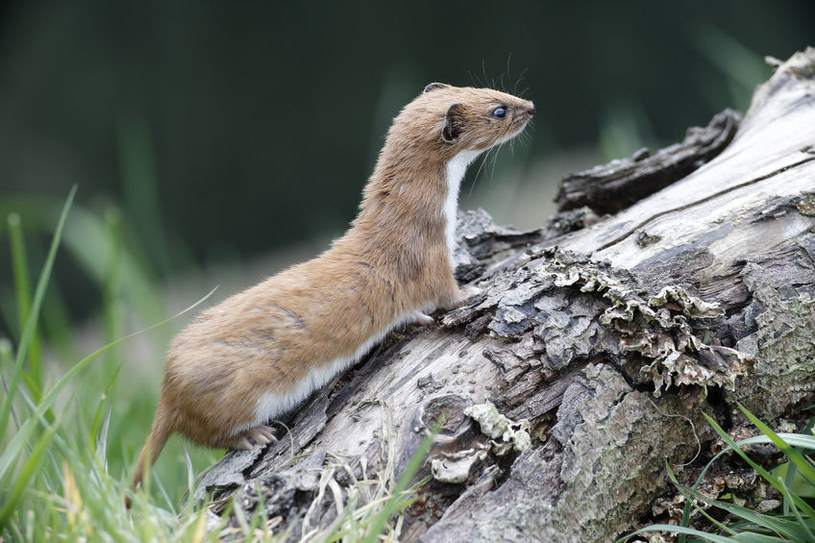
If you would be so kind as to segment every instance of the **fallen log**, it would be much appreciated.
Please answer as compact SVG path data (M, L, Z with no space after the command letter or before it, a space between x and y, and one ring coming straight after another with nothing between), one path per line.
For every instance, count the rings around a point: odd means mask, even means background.
M358 508L392 489L426 437L438 429L426 460L413 481L430 477L391 528L400 541L610 541L645 519L656 497L666 490L665 461L678 468L707 451L713 436L701 417L705 411L732 425L736 399L768 421L797 412L815 397L815 153L815 48L794 55L757 89L744 121L729 113L724 125L736 133L717 138L719 155L691 161L671 183L650 195L615 185L615 215L600 217L607 209L590 199L573 204L593 207L562 212L539 231L521 232L493 225L484 212L462 213L459 222L458 278L476 284L482 293L451 312L435 315L439 324L396 331L351 370L314 396L282 426L278 443L229 453L200 479L196 500L212 493L211 512L223 515L230 500L249 517L260 504L266 510L267 526L297 539L335 529L349 508ZM657 152L658 161L632 160L625 165L628 179L659 176L659 165L675 165L670 153L688 154L686 145ZM619 168L596 168L581 190L596 195L607 184L603 170L619 180Z

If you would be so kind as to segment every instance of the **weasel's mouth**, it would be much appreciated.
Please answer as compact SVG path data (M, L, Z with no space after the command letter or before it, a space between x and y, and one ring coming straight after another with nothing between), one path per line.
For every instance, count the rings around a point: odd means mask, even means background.
M530 118L524 119L521 123L520 121L519 126L518 126L513 129L512 136L516 136L522 132L528 125L531 120L531 116Z
M507 133L491 143L487 143L489 138L485 136L477 139L472 144L474 149L482 150L486 150L496 146L499 146L513 139L522 133L530 123L533 117L535 111L533 105L532 107L514 116L511 120Z
M500 145L514 138L524 131L524 130L532 119L531 115L524 117L517 117L513 120L512 125L508 134L498 140L496 144Z
M513 123L513 134L516 135L525 129L526 126L530 123L533 118L534 113L534 109L530 112L525 112L525 115L519 115L513 118L512 125Z

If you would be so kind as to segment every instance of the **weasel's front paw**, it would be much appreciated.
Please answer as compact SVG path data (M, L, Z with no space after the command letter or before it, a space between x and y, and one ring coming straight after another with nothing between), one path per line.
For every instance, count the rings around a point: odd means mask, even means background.
M416 324L423 325L429 325L435 322L434 318L422 312L418 311L413 315L412 321Z

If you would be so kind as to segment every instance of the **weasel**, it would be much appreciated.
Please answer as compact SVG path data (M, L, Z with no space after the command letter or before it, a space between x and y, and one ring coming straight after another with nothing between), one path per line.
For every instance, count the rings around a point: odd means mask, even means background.
M454 278L452 256L454 247L458 191L467 167L479 154L520 134L535 113L534 103L493 89L461 88L433 82L395 117L364 193L359 212L347 233L317 258L292 267L208 309L174 338L168 353L161 392L150 435L138 459L133 480L133 488L140 488L147 466L155 462L170 435L178 432L193 442L215 448L247 449L275 438L267 422L288 411L356 361L395 327L410 321L433 322L426 312L460 302L462 294Z

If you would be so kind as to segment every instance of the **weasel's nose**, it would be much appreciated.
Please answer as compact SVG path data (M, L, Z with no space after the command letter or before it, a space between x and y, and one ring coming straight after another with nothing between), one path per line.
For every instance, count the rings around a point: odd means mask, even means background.
M527 112L529 115L533 115L536 113L536 109L534 104L533 102L529 102L529 106L527 108Z

